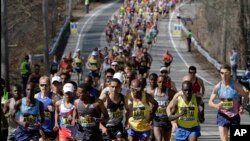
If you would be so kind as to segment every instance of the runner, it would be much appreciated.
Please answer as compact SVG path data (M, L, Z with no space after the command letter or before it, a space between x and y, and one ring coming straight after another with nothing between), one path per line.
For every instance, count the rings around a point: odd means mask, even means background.
M11 86L10 89L11 98L9 99L8 99L3 108L3 113L7 119L8 121L8 141L14 141L15 139L15 131L18 126L18 125L14 120L13 122L13 118L11 116L15 110L14 109L15 103L19 100L21 99L22 95L22 90L20 85L16 84L15 84Z
M101 127L104 134L108 135L110 140L123 140L125 139L125 135L122 122L123 120L123 116L124 110L128 111L128 106L125 100L125 97L120 93L121 89L121 81L116 78L111 79L108 93L103 93L103 95L100 95L99 99L103 101L105 106L108 111L110 119L109 120L106 125L107 126L102 125ZM128 114L128 112L125 113Z
M73 112L75 108L74 104L73 106L73 102L72 98L74 90L74 86L72 84L68 83L67 83L63 86L63 90L64 96L62 100L56 102L55 107L55 123L54 130L57 131L58 131L59 141L74 141L74 138L76 133L76 129L73 125Z
M38 100L34 98L34 86L30 84L28 84L26 88L27 94L26 92L26 97L24 97L16 102L15 106L15 110L14 113L15 113L12 118L16 121L18 125L19 125L15 131L15 141L24 141L33 140L44 139L45 137L42 133L40 126L43 124L44 120L44 114L43 103ZM46 85L44 84L39 84L42 85ZM40 117L40 121L39 119Z
M194 94L199 97L203 98L205 91L205 87L202 79L197 76L196 77L197 70L195 66L190 66L188 70L189 70L188 74L187 75L183 77L183 81L191 81L192 85L192 90L193 94ZM205 120L204 111L202 114L202 117L200 122L203 123ZM204 105L202 105L202 106L204 110Z
M154 136L156 141L162 141L164 138L164 141L169 141L171 137L171 132L172 126L170 121L168 118L166 110L168 104L172 97L171 95L170 97L170 92L171 90L167 88L165 84L167 79L166 80L166 76L162 75L160 75L157 80L157 84L158 86L159 87L155 88L153 95L154 99L158 102L159 106L157 110L153 119L153 130Z
M59 62L57 60L57 56L55 55L53 55L53 61L51 62L50 69L50 77L52 78L58 71L59 66Z
M72 65L74 69L74 70L77 74L77 83L80 84L80 82L83 78L82 79L83 73L84 59L82 58L80 53L80 49L78 49L76 53L77 53L74 59L73 60L73 64Z
M202 110L201 104L203 103L200 97L196 97L196 96L192 94L192 83L189 81L184 81L182 84L182 90L177 93L172 100L168 106L167 109L169 120L172 120L177 119L176 121L172 121L173 128L174 132L176 127L176 131L175 135L176 141L197 141L199 136L201 135L200 131L199 118L200 113L203 109Z
M170 70L170 66L173 60L173 57L171 53L166 49L166 51L163 55L163 60L165 67L169 67L169 71Z
M89 85L85 84L80 84L77 89L77 92L80 97L79 99L75 100L74 105L75 106L74 115L73 120L74 118L74 123L78 121L79 125L80 124L79 128L77 132L76 139L82 141L102 141L102 135L99 129L99 123L106 123L109 118L107 110L104 105L103 102L99 100L95 100L90 94L91 87ZM102 113L104 115L101 117Z
M41 76L40 69L40 65L36 64L34 66L34 72L30 74L28 81L28 84L30 82L34 84L35 89L35 93L39 92L39 80Z
M54 106L52 96L53 98L53 94L50 90L50 80L48 76L42 76L39 81L40 91L40 92L35 95L35 98L41 102L43 103L44 112L45 118L44 122L42 125L42 129L45 135L45 139L53 141L57 136L57 132L54 132L53 130L55 117L54 119L54 112L55 108Z
M212 93L209 100L209 106L213 108L218 109L217 120L218 130L219 128L220 139L223 141L228 141L229 139L228 140L229 127L232 125L240 125L240 117L239 113L241 104L241 96L245 97L249 94L243 90L241 85L236 81L233 80L230 75L231 75L231 69L229 65L223 64L220 69L221 81L214 86ZM215 102L216 97L218 97L220 101L219 102ZM247 102L243 102L243 107L246 103Z
M154 115L158 107L158 104L150 94L145 93L141 87L140 81L138 79L134 79L132 82L130 90L131 90L131 92L128 96L129 112L130 113L125 125L126 125L128 136L128 140L131 141L145 141L149 138L150 134L150 128L151 128L150 124L152 121Z

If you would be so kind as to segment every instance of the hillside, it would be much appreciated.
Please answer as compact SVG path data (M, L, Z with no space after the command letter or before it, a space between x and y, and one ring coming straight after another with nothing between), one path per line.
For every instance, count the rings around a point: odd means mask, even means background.
M196 18L194 24L190 26L195 35L198 39L200 43L211 55L222 63L225 62L229 63L229 52L232 48L236 48L240 54L240 63L239 68L244 69L247 60L250 56L250 0L228 0L224 1L220 0L201 0L197 2L201 4L197 13Z

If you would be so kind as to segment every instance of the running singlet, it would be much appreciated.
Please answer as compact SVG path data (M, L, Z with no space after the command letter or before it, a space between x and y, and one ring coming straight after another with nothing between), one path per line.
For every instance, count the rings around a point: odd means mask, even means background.
M60 123L60 127L62 127L66 128L66 127L71 125L71 123L68 119L68 116L72 116L73 118L73 111L75 107L74 106L73 104L71 107L67 108L64 103L64 100L61 100L60 107L60 111L59 116L60 114L59 118L60 122L58 123Z
M238 115L240 104L240 97L237 93L235 89L235 81L233 80L231 80L229 86L225 86L221 85L221 82L220 82L218 90L218 95L219 99L223 102L222 108L218 111L228 116L229 117L233 117L237 115Z
M76 58L75 56L74 61L76 65L76 68L81 68L83 64L83 60L77 57Z
M91 131L95 131L99 130L99 122L97 122L94 120L92 119L96 118L100 118L101 116L101 115L96 109L96 108L94 104L88 104L87 107L84 107L83 103L80 99L79 101L78 106L78 108L77 108L80 121L81 126L86 129L86 128L90 129L88 128L94 129Z
M187 128L191 128L199 125L198 112L197 100L195 95L192 95L191 101L187 104L185 102L181 96L178 96L178 106L177 113L180 113L182 110L182 108L187 108L187 114L186 114L182 116L177 119L177 124L182 127Z
M37 126L33 125L37 123L38 123L38 118L40 113L39 102L36 98L35 101L35 105L32 107L31 107L27 105L26 104L27 99L25 96L23 99L22 97L22 102L20 110L20 114L19 121L22 122L28 122L29 124L29 129L36 130L38 130Z
M109 126L115 126L119 124L121 124L121 123L123 119L124 102L124 98L122 94L119 94L120 96L121 97L119 102L117 103L119 104L117 104L113 102L112 101L107 93L107 108L109 116L109 121L108 121L106 126L108 127Z
M51 106L53 105L52 100L52 92L50 92L48 96L44 98L41 98L41 93L42 92L38 93L38 95L37 99L43 103L44 109L44 115L45 119L43 125L42 124L43 131L50 132L54 131L53 130L54 124L54 112L49 112L48 107L48 106L52 105Z
M195 81L192 85L192 92L195 93L199 93L201 88L199 82L198 84L198 79L197 77Z
M159 96L157 95L158 91L158 88L156 88L154 94L154 99L158 102L158 106L159 105L155 114L155 116L161 119L166 119L167 117L166 109L168 102L168 88L166 91L164 95L165 96Z
M133 110L132 117L129 118L129 125L133 130L137 131L142 132L150 130L151 126L148 122L148 120L150 116L150 107L148 103L146 103L146 94L144 93L142 93L142 100L140 101L133 101Z
M90 58L88 59L90 70L97 70L97 60L92 58Z

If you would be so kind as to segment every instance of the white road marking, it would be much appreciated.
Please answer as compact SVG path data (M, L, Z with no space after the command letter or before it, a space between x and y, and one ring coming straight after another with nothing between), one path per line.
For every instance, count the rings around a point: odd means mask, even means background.
M182 55L177 48L175 43L173 39L173 36L171 32L171 25L173 18L174 14L175 16L176 10L177 9L178 9L184 5L186 4L186 2L176 7L176 8L171 14L168 27L168 30L171 42L174 48L178 55L184 63L186 66L187 67L191 66L185 61L185 60ZM214 84L210 81L207 80L203 77L198 74L196 75L199 77L204 81L211 85L216 85Z
M93 17L97 15L107 8L110 7L116 3L117 2L113 2L109 4L100 8L100 9L96 11L88 17L87 21L85 22L81 28L80 33L78 37L77 43L75 49L74 53L78 50L76 49L80 49L80 47L79 47L82 35L84 36L86 34L80 34L82 33L84 29L88 24L92 18Z

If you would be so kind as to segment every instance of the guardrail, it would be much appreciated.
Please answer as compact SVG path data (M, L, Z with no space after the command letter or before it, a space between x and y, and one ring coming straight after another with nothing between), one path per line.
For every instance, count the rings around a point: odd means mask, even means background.
M60 29L59 31L54 38L50 44L49 49L49 56L53 55L56 51L58 47L59 45L60 47L60 41L61 41L63 36L67 36L66 37L70 35L65 35L67 31L68 29L69 31L70 18L68 17L67 16L64 24Z
M217 60L210 56L210 55L207 51L203 49L197 40L193 37L192 38L192 42L197 50L204 56L207 60L208 61L215 66L216 69L219 70L222 64L217 61ZM187 36L189 32L188 30L183 24L181 21L182 31L184 31L184 32ZM238 68L237 72L237 76L241 77L243 74L245 70L239 70Z

